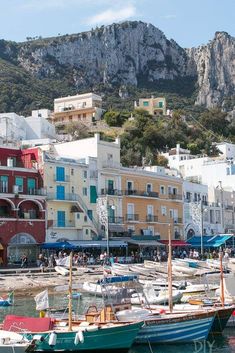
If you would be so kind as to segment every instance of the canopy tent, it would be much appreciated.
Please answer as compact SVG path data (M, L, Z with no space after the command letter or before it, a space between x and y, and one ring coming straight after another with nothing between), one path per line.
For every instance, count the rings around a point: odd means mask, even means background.
M214 235L212 236L204 236L201 238L201 236L194 236L191 238L187 240L187 241L192 248L200 248L201 246L201 239L203 240L203 248L216 248L221 246L225 244L232 236L233 235Z
M127 240L128 244L136 245L140 247L159 247L164 245L158 241L154 240Z
M171 243L172 247L186 247L191 245L186 242L182 240L172 240ZM168 245L169 241L167 240L161 240L160 242L165 245Z

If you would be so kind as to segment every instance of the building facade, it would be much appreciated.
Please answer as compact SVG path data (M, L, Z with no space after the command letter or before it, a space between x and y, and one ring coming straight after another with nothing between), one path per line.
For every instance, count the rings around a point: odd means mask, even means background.
M20 262L22 255L26 255L30 261L35 261L38 250L38 244L45 242L46 226L46 193L43 187L43 182L40 173L37 169L36 160L38 158L36 149L26 150L22 150L11 148L0 147L0 240L1 246L0 257L2 264L15 264Z
M163 97L153 97L149 98L145 98L139 99L138 109L139 108L146 110L149 114L154 116L159 115L166 115L167 110L166 109L166 99Z

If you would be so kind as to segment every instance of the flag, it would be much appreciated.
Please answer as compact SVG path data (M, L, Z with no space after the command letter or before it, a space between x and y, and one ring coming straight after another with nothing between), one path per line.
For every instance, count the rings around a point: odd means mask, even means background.
M45 291L41 292L34 297L34 299L36 303L36 310L44 310L48 308L49 308L49 301L48 294L48 290L46 289Z

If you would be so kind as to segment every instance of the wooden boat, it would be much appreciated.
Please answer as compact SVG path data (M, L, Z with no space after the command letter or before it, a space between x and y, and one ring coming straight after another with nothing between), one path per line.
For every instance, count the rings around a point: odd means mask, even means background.
M25 353L27 349L31 346L31 342L29 340L25 339L20 335L16 333L3 330L0 330L0 353Z
M69 274L69 270L66 268L62 266L55 266L54 268L56 272L62 275L63 276L68 276Z
M145 319L145 324L140 330L135 340L135 343L140 344L149 343L180 343L193 342L197 340L206 340L208 336L212 326L214 319L214 313L212 312L196 314L188 314L177 315L173 314L159 317L160 318L149 319Z

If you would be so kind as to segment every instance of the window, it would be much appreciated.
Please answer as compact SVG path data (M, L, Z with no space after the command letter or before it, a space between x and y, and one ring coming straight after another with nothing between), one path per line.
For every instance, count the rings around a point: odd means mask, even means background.
M169 211L169 217L172 218L174 217L174 211L175 210L171 209Z
M96 203L97 197L97 193L96 186L92 185L90 187L90 203L94 203L92 204Z
M65 227L65 211L57 211L57 226L60 227Z
M23 177L16 177L15 180L15 185L18 186L18 192L23 192Z
M127 181L127 189L128 191L133 190L133 182L131 181Z
M161 212L162 216L166 216L167 214L167 210L166 206L161 206Z
M163 108L163 102L161 100L158 104L158 106L159 108Z
M35 194L36 184L36 183L35 179L31 178L28 178L27 181L27 190L29 194Z
M74 169L71 169L71 175L74 175Z
M165 193L165 186L160 186L160 194L164 195Z
M74 186L71 187L71 192L74 193Z
M152 184L147 184L146 187L146 192L149 193L152 191Z
M65 181L65 168L63 167L56 167L56 181Z
M0 176L0 192L5 193L3 192L8 192L8 176Z
M80 219L80 213L77 213L77 219Z
M191 199L191 193L190 192L186 192L186 197L187 201L189 201L190 203Z
M83 176L86 180L87 176L87 171L85 171L87 170L83 171Z
M87 229L85 229L85 234L88 235L89 234L89 230Z
M143 106L148 107L149 106L149 102L147 101L143 101Z
M85 187L83 187L82 191L83 189L83 196L87 196L87 188Z

